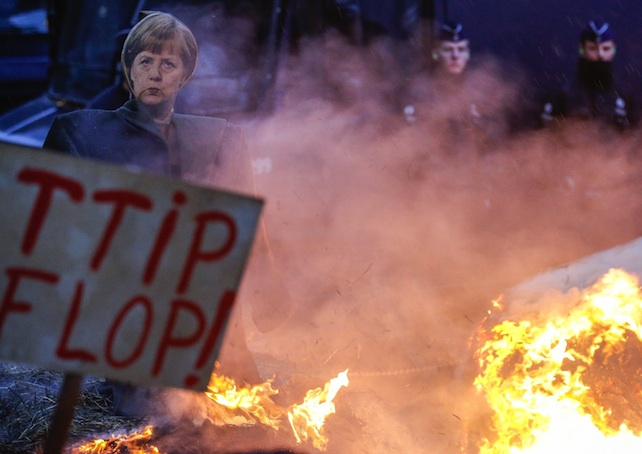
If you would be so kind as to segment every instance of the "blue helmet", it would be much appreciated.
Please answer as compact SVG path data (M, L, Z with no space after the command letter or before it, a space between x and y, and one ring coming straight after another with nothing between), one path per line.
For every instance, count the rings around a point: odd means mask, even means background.
M590 41L600 43L614 39L614 34L608 22L597 20L592 20L588 22L588 23L580 33L580 42Z
M454 22L443 22L439 27L437 33L437 39L440 41L452 41L456 42L461 41L466 39L466 38L463 32L463 28L462 24Z

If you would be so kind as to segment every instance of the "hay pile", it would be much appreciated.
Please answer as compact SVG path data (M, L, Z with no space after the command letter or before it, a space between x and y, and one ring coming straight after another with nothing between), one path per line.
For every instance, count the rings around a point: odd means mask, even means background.
M0 452L4 454L32 454L38 452L39 447L47 433L58 399L64 377L63 373L0 362ZM76 410L68 436L69 443L85 440L95 434L109 432L134 430L144 424L140 418L128 418L114 414L112 398L109 393L101 392L101 386L105 380L86 376L82 390L76 405Z

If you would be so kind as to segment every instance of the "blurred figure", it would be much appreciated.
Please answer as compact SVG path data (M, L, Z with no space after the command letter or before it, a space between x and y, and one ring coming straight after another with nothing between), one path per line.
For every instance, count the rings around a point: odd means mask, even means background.
M121 78L118 78L117 82L102 91L95 97L90 100L85 107L89 109L113 110L118 108L128 101L130 98L130 92L128 87L126 81Z
M557 94L545 101L540 117L544 124L550 124L556 119L560 120L567 117L585 120L594 119L613 125L621 129L625 129L631 126L633 122L632 114L633 109L631 97L624 94L622 90L618 85L614 74L613 63L617 50L614 33L609 23L597 20L591 20L580 33L579 48L579 57L575 77Z
M506 111L512 105L510 85L504 80L498 67L492 59L487 58L471 67L471 42L465 33L463 25L457 22L444 22L437 27L430 55L430 71L425 71L409 83L405 95L405 101L403 109L404 118L408 124L419 124L431 130L435 138L440 137L446 142L449 153L466 155L484 153L495 148L496 143L504 137L507 132Z
M102 90L85 105L85 108L90 109L115 110L127 102L131 96L127 79L126 80L122 66L122 62L119 61L117 65L115 80L113 84ZM128 34L124 31L120 31L116 38L119 43L119 52L121 52ZM143 11L142 15L146 14Z
M438 26L431 51L431 63L430 74L435 90L431 93L426 93L421 80L417 86L410 86L408 91L410 102L404 105L403 111L407 123L413 123L419 119L416 104L420 104L423 100L434 97L447 98L461 92L466 69L471 56L469 39L464 35L462 24L455 22L447 22Z

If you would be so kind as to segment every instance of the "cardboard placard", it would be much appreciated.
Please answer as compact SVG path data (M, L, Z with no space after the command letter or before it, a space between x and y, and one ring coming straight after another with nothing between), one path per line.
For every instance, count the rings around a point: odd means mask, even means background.
M4 144L0 146L0 326L0 359L71 372L94 375L141 384L180 387L200 391L206 389L256 230L263 201L259 199L193 185L176 180L127 171L122 168L43 151Z

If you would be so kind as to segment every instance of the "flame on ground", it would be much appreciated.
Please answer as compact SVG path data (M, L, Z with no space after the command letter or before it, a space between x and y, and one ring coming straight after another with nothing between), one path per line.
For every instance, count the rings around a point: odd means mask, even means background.
M325 450L328 441L324 434L323 429L326 417L335 412L335 406L333 401L340 388L349 384L346 370L326 384L324 388L318 388L307 392L304 403L297 405L293 405L288 413L288 419L293 430L297 441L299 443L308 439L312 440L314 446L318 449Z
M582 292L566 315L537 320L505 321L495 326L486 335L486 341L475 353L481 370L474 383L476 388L484 397L492 412L490 434L480 442L480 453L560 453L565 452L600 453L615 452L622 454L642 452L642 383L639 379L642 368L642 294L637 278L621 270L611 270L592 287Z
M160 452L156 447L150 444L151 439L153 434L153 430L152 426L147 426L139 432L134 432L128 435L112 436L108 439L98 439L80 446L72 450L72 454L108 454L125 452L131 454L159 454Z
M348 386L348 369L332 379L323 387L308 391L303 403L293 405L289 408L284 408L275 403L271 397L279 393L272 386L272 380L250 387L238 387L233 379L213 373L205 395L209 398L208 416L214 422L230 425L249 425L260 423L277 430L281 427L282 420L287 417L297 442L310 441L319 450L325 450L329 440L324 432L325 419L335 412L335 405L333 401L341 387ZM160 450L149 444L154 430L148 425L144 430L125 436L112 436L108 440L100 439L84 444L72 450L72 454L108 454L124 452L132 454L160 454Z
M232 410L239 411L244 416L255 420L260 423L278 430L282 423L281 419L286 415L294 434L297 444L309 440L318 450L325 450L328 440L324 432L324 426L326 418L335 412L334 399L341 388L349 384L347 369L331 380L322 388L316 388L307 392L303 403L293 405L286 409L278 405L272 400L271 396L278 394L278 390L273 390L271 380L248 388L238 387L233 379L212 374L206 395L218 405L210 408L220 419L222 410Z
M278 390L273 389L271 380L248 388L238 387L233 379L213 373L210 378L208 389L205 394L215 403L208 408L210 418L214 423L220 421L226 424L240 425L244 424L252 424L256 421L277 430L280 425L280 418L284 415L284 410L272 401L271 396L278 394Z

